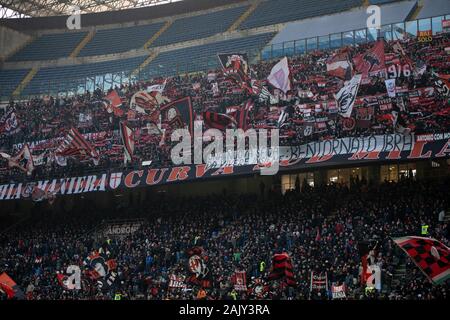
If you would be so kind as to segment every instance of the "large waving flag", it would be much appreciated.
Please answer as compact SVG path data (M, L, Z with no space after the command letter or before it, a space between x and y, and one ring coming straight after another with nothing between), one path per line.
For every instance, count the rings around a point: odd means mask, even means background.
M3 133L7 133L5 134L11 135L19 131L20 129L18 120L15 111L12 109L5 113L0 120L0 134Z
M382 72L386 69L385 63L384 41L379 39L372 48L356 56L353 60L354 64L355 64L356 72L362 74L363 79L367 79L369 76L376 75Z
M295 287L296 283L293 272L293 268L290 256L286 253L281 253L279 254L274 254L273 258L271 271L269 276L269 280L285 279L287 285Z
M25 144L16 156L12 156L8 154L1 152L0 153L0 157L4 158L4 159L8 160L8 166L12 168L12 167L16 167L22 171L27 173L27 175L31 175L34 169L33 158L33 157L29 148L28 144Z
M162 122L171 124L180 128L187 127L192 137L193 136L194 122L195 117L193 108L191 100L191 97L186 97L181 99L177 100L165 105L160 109L161 113L161 118Z
M348 118L352 114L353 106L356 100L358 90L361 82L362 76L358 74L358 75L353 76L353 78L349 81L347 83L336 95L336 99L338 107L339 113L342 116Z
M233 127L236 125L236 120L232 117L228 115L209 111L206 111L202 113L204 123L210 128L216 128L214 129L224 130L228 128Z
M405 236L407 237L394 238L393 240L412 260L433 284L439 284L443 283L450 278L450 250L446 245L434 239L430 238L411 236Z
M348 80L351 78L352 70L352 66L349 60L349 58L347 52L339 52L331 57L327 62L326 64L327 68L327 72L329 75L337 77L343 79Z
M87 156L93 159L94 163L97 165L98 163L99 155L97 151L93 148L89 142L84 139L84 138L75 128L71 128L61 144L56 150L55 154L59 156Z
M9 300L14 298L20 300L25 299L24 293L23 292L14 281L13 279L9 277L7 273L3 273L1 274L0 275L0 289L5 292Z
M125 112L119 107L122 105L122 101L120 97L117 92L113 89L105 98L105 107L108 113L114 113L114 115L118 117L122 116Z
M121 122L120 125L120 133L121 137L124 147L124 163L126 164L128 161L131 162L133 157L134 149L134 145L133 132L125 123Z
M270 74L267 79L268 80L270 84L284 92L286 94L291 88L290 77L290 73L287 56L285 57L277 63L272 69Z

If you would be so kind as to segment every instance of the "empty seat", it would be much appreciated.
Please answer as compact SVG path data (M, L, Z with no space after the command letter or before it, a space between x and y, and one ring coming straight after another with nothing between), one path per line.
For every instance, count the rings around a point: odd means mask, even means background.
M164 22L152 24L128 27L98 30L97 31L93 38L80 52L79 56L89 56L109 54L118 53L140 48L156 33L161 29L164 24Z
M248 9L248 6L242 6L236 8L228 9L206 14L183 18L175 20L171 26L153 43L153 46L158 46L193 40L211 36L218 33L226 32L229 27Z
M337 1L321 0L270 0L261 2L255 10L240 26L241 29L246 29L270 25L292 21L344 11L354 7L362 5L362 0L341 0Z
M28 73L30 70L21 69L19 70L0 70L0 97L4 98L6 97L10 97L13 92Z
M26 61L47 60L51 60L69 56L71 53L87 34L87 32L64 32L66 33L50 34L46 34L39 37L31 42L7 60L11 61Z

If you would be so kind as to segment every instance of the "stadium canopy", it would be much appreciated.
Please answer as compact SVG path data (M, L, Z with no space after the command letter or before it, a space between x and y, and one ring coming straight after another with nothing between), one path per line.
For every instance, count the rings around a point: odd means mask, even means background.
M180 1L182 0L0 0L0 18L11 18L34 17L56 16L61 15L71 15L75 7L80 8L81 13L92 13L108 11L114 11L133 8L164 4Z

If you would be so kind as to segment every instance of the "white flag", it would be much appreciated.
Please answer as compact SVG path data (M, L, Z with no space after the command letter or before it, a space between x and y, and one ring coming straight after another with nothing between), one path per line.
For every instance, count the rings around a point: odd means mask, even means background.
M336 101L338 106L339 114L344 117L350 117L357 94L362 77L363 75L359 74L354 76L351 80L347 82L345 86L337 93L336 97Z
M285 57L275 65L272 69L270 74L267 78L270 84L279 89L285 93L291 89L291 85L289 77L290 72L289 70L288 61L287 57Z
M396 96L396 86L395 79L389 79L385 80L385 83L388 95L390 96L388 97L395 98Z
M149 93L153 92L157 92L162 93L164 90L165 89L166 81L162 84L160 84L149 86L147 88L147 92Z

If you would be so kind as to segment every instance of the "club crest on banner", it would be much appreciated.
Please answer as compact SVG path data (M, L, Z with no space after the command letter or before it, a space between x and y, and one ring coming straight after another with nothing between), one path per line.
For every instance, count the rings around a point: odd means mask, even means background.
M118 172L116 173L112 173L110 177L109 184L109 185L111 188L112 189L117 189L120 184L122 180L122 176L123 174L122 172Z

